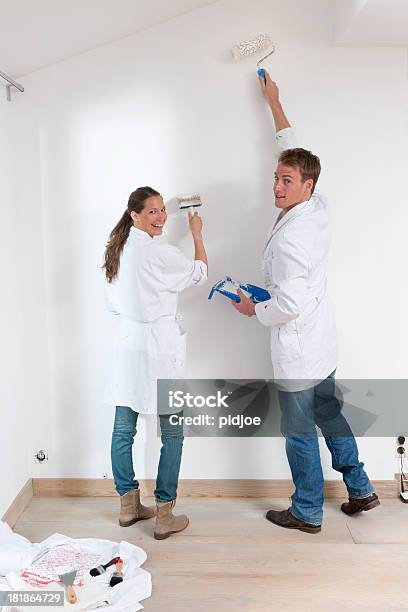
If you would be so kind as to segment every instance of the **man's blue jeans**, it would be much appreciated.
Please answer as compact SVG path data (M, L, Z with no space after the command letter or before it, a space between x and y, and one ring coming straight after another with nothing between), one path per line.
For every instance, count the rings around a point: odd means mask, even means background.
M286 439L286 451L293 479L296 489L292 497L291 511L294 516L308 523L320 525L323 517L324 485L316 426L320 428L332 457L332 467L341 473L350 497L363 499L371 495L374 490L363 468L364 464L359 461L357 445L353 434L341 411L341 406L335 395L334 371L329 377L310 389L297 392L279 391L279 398L282 415L282 432Z
M137 426L138 413L128 407L117 405L112 436L111 453L112 468L116 489L120 496L132 490L139 488L139 483L135 478L133 465L132 448ZM162 444L154 495L157 501L166 502L176 499L183 443L183 424L172 425L169 420L171 415L160 415L161 438Z

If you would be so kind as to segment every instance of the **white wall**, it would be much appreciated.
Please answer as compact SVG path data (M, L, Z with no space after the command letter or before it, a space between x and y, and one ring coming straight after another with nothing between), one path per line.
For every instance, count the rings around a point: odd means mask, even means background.
M406 0L387 0L386 4L383 0L334 0L335 23L334 28L334 43L341 46L384 47L389 46L396 47L408 47L408 6Z
M109 448L113 411L102 404L104 376L112 329L104 308L101 262L106 237L125 207L129 192L140 185L151 184L169 198L192 190L201 192L205 205L203 213L210 264L209 286L182 295L181 307L189 333L189 377L269 378L270 374L267 331L254 320L241 319L221 297L210 303L205 299L211 284L226 274L261 283L259 262L265 231L275 217L271 187L275 156L271 118L258 89L255 61L232 62L228 49L237 41L269 30L278 46L268 65L280 86L283 103L304 144L319 153L324 165L320 187L331 199L335 226L331 274L332 294L336 302L341 352L338 373L340 377L407 377L405 309L406 205L400 185L406 170L406 49L344 48L332 47L332 14L326 0L289 0L284 3L273 0L224 0L128 38L29 75L24 80L26 93L18 98L15 107L37 127L40 152L47 310L49 338L50 410L42 416L42 424L50 424L51 461L40 469L48 476L97 477L110 472ZM182 478L285 478L289 476L282 440L256 439L186 439ZM391 478L395 469L392 440L365 439L360 444L372 478ZM137 464L139 476L154 476L159 445L152 424L140 426ZM173 202L168 227L169 239L191 253L191 242L183 221L176 214ZM324 453L325 473L333 479L328 454Z
M1 383L0 444L2 458L0 500L0 517L34 471L34 453L44 446L49 448L51 431L47 426L48 396L46 377L47 360L46 345L44 282L39 181L39 156L37 146L37 136L33 121L23 116L15 104L6 101L5 91L2 87L0 98L0 196L1 209L0 242L0 259L2 263L2 291L0 325L1 349L0 356Z
M355 19L368 3L368 0L334 0L334 39L337 43L348 31Z

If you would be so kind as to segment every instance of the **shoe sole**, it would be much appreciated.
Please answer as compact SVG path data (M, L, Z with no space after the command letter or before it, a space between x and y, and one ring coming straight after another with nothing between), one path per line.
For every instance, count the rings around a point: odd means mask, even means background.
M154 518L155 515L151 516L153 517L142 517L133 519L129 521L123 522L125 521L118 521L120 526L123 527L127 527L132 525L139 521L144 520L148 520L152 518Z
M281 527L283 527L287 529L297 530L308 533L313 534L315 534L321 532L321 528L303 527L288 527L281 525L278 523L273 523Z
M321 532L321 527L313 527L301 526L297 527L293 526L289 526L283 525L270 519L270 518L266 517L268 521L280 527L282 527L288 529L303 531L304 532L314 534Z
M184 530L186 529L189 524L189 521L188 521L185 527L179 530L175 531L170 531L163 534L154 533L154 539L158 540L162 540L166 539L172 535L172 534L179 533Z
M345 514L350 516L364 511L368 511L380 505L380 501L378 499L372 501L364 506L352 512L346 512L346 511L342 509L342 510Z

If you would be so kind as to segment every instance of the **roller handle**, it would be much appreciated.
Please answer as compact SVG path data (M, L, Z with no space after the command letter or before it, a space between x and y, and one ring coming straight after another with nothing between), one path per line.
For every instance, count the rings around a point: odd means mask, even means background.
M70 585L66 587L66 591L67 599L70 604L75 604L77 601L77 597L73 586L71 585Z
M266 81L265 70L261 68L262 69L258 69L257 73L260 78L261 76L264 80L264 81L266 85Z

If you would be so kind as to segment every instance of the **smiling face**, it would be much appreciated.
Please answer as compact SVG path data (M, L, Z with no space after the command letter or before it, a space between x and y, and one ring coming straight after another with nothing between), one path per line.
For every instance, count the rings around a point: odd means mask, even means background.
M282 209L290 209L298 204L310 199L312 193L313 183L313 179L307 179L303 182L301 173L298 167L283 164L279 162L275 172L274 190L275 198L275 207Z
M144 202L144 207L141 212L138 213L134 211L131 212L133 223L136 228L146 232L152 237L159 236L161 235L167 219L167 215L165 206L163 200L160 196L150 196Z

